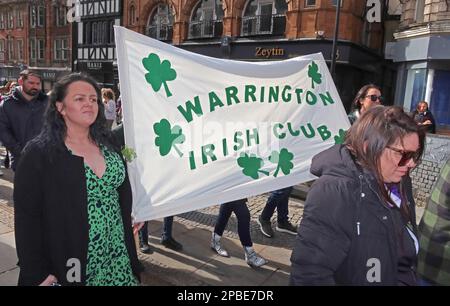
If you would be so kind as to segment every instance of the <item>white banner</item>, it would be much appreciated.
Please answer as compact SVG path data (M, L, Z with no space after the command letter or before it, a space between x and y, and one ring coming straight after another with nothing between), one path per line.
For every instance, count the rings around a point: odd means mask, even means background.
M129 174L133 192L133 212L137 221L144 221L194 210L243 198L294 185L315 178L308 172L312 156L338 142L342 142L344 133L349 128L349 122L325 62L321 53L274 62L253 63L212 58L189 52L121 27L115 28L120 83L123 105L125 137L127 146L134 150L137 156L129 165Z

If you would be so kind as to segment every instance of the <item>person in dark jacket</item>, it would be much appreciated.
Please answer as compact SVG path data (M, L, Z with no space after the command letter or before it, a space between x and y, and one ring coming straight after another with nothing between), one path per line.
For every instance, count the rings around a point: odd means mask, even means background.
M131 216L132 195L125 162L121 156L119 147L115 145L110 133L105 127L105 119L99 89L94 80L81 74L72 74L64 77L56 83L52 91L43 129L39 136L28 143L24 150L16 171L14 184L15 224L16 246L20 269L19 285L49 285L56 283L63 285L137 285L141 268L138 260L134 241Z
M436 126L434 117L431 112L428 108L428 103L425 101L420 101L417 106L416 110L412 112L412 116L418 125L422 126L426 131L427 132L432 133L436 133Z
M417 285L416 274L418 243L415 219L415 208L409 171L417 165L423 153L425 137L424 133L400 107L375 106L364 113L348 131L344 145L336 145L320 153L313 158L310 172L319 177L310 190L306 199L304 212L291 257L292 268L290 278L290 284L295 285Z
M21 151L25 147L26 143L39 134L42 128L44 113L47 105L48 97L41 90L41 77L37 72L30 70L25 70L20 73L19 83L21 86L15 88L12 93L3 102L0 107L0 139L3 144L10 153L11 157L11 167L14 171L21 155Z
M354 99L352 103L350 112L348 118L351 124L352 124L367 110L374 106L379 105L383 103L383 98L381 95L381 89L374 84L367 84L360 88Z

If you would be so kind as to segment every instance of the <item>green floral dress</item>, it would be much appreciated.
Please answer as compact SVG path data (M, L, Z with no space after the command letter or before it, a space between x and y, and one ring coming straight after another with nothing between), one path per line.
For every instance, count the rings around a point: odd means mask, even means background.
M87 286L122 286L139 285L132 271L130 262L124 239L124 232L119 201L118 187L123 183L125 176L125 168L118 154L107 149L101 145L101 151L104 157L106 164L106 170L102 177L99 179L89 166L85 164L85 172L87 183L88 207L89 238L87 262L87 267L86 271L87 275L86 282Z

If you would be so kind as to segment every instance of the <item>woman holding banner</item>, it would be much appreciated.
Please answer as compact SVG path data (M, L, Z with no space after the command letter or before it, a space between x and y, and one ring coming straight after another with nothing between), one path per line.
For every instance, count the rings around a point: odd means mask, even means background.
M211 247L215 252L224 257L229 257L228 252L221 246L220 242L221 236L222 236L232 212L234 212L237 218L238 234L242 245L244 249L245 259L248 265L252 267L259 267L264 265L268 262L258 255L253 248L253 245L250 234L250 213L246 203L248 199L243 199L221 204L219 213L214 230L212 234Z
M40 135L29 143L23 152L23 156L16 172L14 193L16 242L20 268L19 285L51 285L57 283L64 285L137 285L140 269L137 257L133 234L131 216L131 188L127 175L126 166L116 146L112 143L109 131L106 130L104 112L99 89L94 80L81 74L71 74L63 78L56 83L50 96L43 129Z
M415 208L409 171L419 163L424 149L425 134L400 107L390 107L376 106L366 111L347 133L345 143L341 145L336 145L314 156L311 167L311 172L320 178L313 184L306 199L304 212L291 258L292 266L290 283L296 285L417 285L416 271L418 247L417 228L415 221Z

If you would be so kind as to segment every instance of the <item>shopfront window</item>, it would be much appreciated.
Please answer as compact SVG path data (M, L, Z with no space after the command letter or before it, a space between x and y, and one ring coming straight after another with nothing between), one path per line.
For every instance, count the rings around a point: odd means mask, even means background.
M449 89L450 79L450 71L435 70L434 74L433 87L430 104L430 109L435 119L438 130L440 128L450 129L450 93Z
M408 72L407 82L405 91L405 95L404 106L406 110L412 111L416 109L418 103L425 98L426 89L427 71L426 69L409 69Z

